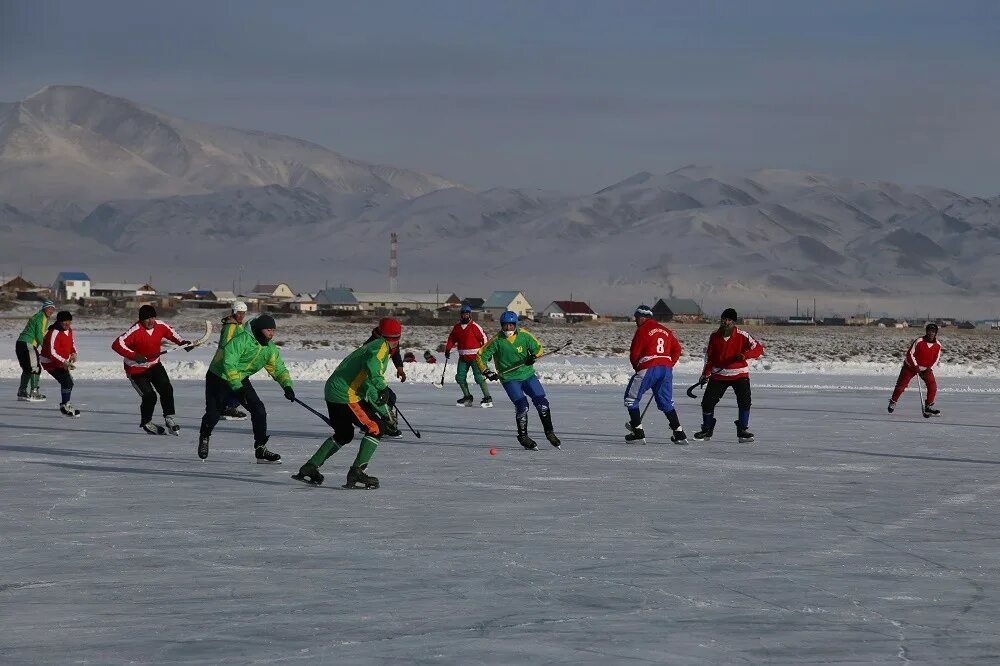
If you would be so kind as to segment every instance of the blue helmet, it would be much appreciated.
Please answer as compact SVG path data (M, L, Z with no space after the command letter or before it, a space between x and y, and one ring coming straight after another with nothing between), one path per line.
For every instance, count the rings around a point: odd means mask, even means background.
M518 315L514 311L507 310L502 313L500 317L500 321L501 327L506 324L510 323L517 324L518 322Z
M463 304L460 311L462 313L471 313L472 309L471 305L467 304Z

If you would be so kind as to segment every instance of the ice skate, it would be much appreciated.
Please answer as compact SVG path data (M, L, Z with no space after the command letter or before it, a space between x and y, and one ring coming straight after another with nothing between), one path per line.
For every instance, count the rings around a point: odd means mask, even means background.
M168 431L162 426L158 425L151 422L146 422L140 426L142 430L152 435L165 435Z
M890 399L887 408L887 412L891 414L892 413L894 412L897 402Z
M688 445L688 439L686 434L682 428L678 428L673 431L670 440L671 442L678 445Z
M537 443L526 433L518 434L517 437L518 442L527 450L537 450Z
M484 397L480 402L481 408L491 408L494 406L493 401L491 397Z
M925 403L923 407L923 414L924 418L936 417L940 416L940 410L934 408L933 404L929 404Z
M456 401L456 406L463 407L471 406L474 401L473 395L468 395L464 396Z
M739 421L733 421L737 428L737 434L739 443L754 443L754 434L745 428L740 425Z
M71 403L67 402L59 405L60 412L64 415L68 417L80 417L80 411L73 407Z
M35 387L28 395L28 402L40 402L46 400L46 396L39 391L41 390Z
M222 417L223 420L244 420L247 418L247 414L235 407L227 407L223 410Z
M205 460L208 456L209 452L209 448L210 438L208 435L200 435L199 440L197 452L200 459Z
M316 485L321 485L325 477L321 474L316 466L307 462L301 466L299 472L291 476L292 479L300 481L307 484Z
M255 456L257 464L280 464L281 456L278 454L267 449L266 444L269 438L265 438L263 442L255 445Z
M646 444L645 434L642 426L633 426L630 422L626 422L626 427L629 432L625 436L625 443Z
M544 432L545 436L551 445L556 448L561 448L561 441L553 430L549 430Z
M20 401L29 401L29 394L25 391L18 391L17 396L17 400Z
M560 448L561 442L554 432L554 428L552 422L551 410L547 408L543 408L538 410L539 417L543 427L543 431L547 439L552 446L556 448ZM527 420L525 414L525 432L527 431Z
M398 426L398 418L394 410L390 412L388 417L383 424L383 434L387 437L395 439L400 439L404 436Z
M166 427L170 433L176 436L179 436L180 428L175 419L175 415L164 416Z
M703 428L697 432L693 435L694 439L700 441L707 441L711 440L713 433L713 429L705 429Z
M377 477L367 475L364 470L356 466L352 466L349 471L347 476L347 480L343 487L352 489L362 487L366 489L375 489L379 488L379 481Z

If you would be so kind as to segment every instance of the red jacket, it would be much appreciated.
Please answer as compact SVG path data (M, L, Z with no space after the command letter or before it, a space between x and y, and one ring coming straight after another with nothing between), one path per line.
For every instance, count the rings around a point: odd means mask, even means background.
M717 330L711 334L706 351L706 360L701 376L711 376L712 379L720 381L733 381L749 377L749 368L747 361L761 356L764 351L764 347L745 331L735 327L728 338L724 337L722 332ZM735 357L742 354L744 360L739 360Z
M670 329L653 319L647 319L642 325L638 326L631 343L630 352L630 361L635 371L655 366L661 366L674 367L682 352L682 346Z
M149 330L145 329L138 321L129 329L115 340L111 345L112 349L124 358L124 367L127 375L135 375L144 372L159 363L159 356L161 349L161 341L166 339L178 345L183 341L169 325L156 319L153 328ZM146 362L140 362L135 359L139 354L146 358Z
M39 359L43 368L48 371L59 368L65 368L69 360L70 355L76 353L75 343L72 330L63 330L59 324L54 324L48 328L44 337Z
M467 362L475 361L478 352L488 339L483 329L478 323L472 321L468 324L456 323L446 341L446 354L453 348L457 346L460 359Z
M940 343L936 340L932 343L928 343L923 337L919 337L911 344L904 360L904 364L914 371L921 372L931 369L939 362L941 347Z

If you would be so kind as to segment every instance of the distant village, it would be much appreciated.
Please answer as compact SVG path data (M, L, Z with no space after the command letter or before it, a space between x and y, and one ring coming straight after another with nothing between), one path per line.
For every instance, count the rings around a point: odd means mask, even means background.
M71 303L96 315L127 311L148 303L164 311L180 309L228 309L237 300L245 302L251 311L261 312L343 317L407 316L411 319L435 319L455 313L464 305L469 305L478 319L485 321L497 320L503 311L510 309L526 320L576 323L584 322L631 321L630 315L601 315L585 301L556 299L538 311L522 290L495 290L487 297L461 297L451 292L364 292L341 286L310 292L295 292L288 283L257 284L248 293L238 294L231 290L203 289L196 285L186 291L162 293L149 283L95 282L86 272L59 272L51 286L36 285L20 276L8 277L0 275L0 306L8 308L16 301L42 301L49 299L62 304ZM858 314L847 317L816 317L808 313L804 316L743 316L740 321L745 325L829 326L923 327L926 322ZM707 316L694 299L664 297L656 300L652 307L655 318L664 322L693 323L714 322L715 316ZM1000 329L1000 320L986 320L973 322L944 317L932 319L943 327Z

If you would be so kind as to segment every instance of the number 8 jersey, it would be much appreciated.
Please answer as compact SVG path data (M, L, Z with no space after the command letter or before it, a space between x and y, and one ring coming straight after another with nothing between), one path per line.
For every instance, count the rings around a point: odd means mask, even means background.
M682 352L682 347L672 331L650 317L637 328L632 341L630 351L630 360L632 367L636 371L656 366L674 367Z

